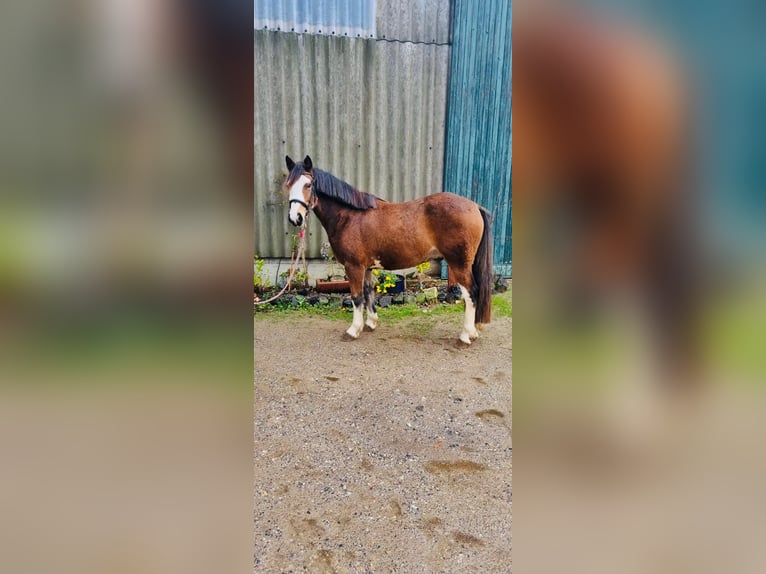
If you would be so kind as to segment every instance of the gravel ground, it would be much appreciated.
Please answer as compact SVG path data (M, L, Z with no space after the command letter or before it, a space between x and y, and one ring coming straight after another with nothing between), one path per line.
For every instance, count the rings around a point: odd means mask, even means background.
M319 317L280 317L259 313L254 321L255 391L254 425L255 572L377 573L503 573L511 571L511 476L512 472L511 393L512 323L510 318L495 319L469 349L455 347L462 316L417 317L390 324L381 310L379 329L350 342L340 340L348 324Z

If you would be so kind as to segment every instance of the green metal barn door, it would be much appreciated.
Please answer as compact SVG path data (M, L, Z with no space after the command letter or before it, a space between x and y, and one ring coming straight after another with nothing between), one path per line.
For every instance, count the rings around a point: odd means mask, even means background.
M487 0L480 2L468 0L455 0L453 4L452 25L452 39L448 99L444 189L470 198L491 211L493 215L495 272L510 276L512 267L512 173L511 169L512 147L511 91L512 83L512 67L511 0Z

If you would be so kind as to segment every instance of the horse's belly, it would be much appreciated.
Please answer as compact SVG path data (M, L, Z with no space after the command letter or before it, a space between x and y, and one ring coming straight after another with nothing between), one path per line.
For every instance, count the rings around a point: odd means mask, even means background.
M443 257L436 247L424 248L412 245L408 248L393 250L386 253L382 253L373 259L373 266L388 269L402 269L415 266L428 260Z

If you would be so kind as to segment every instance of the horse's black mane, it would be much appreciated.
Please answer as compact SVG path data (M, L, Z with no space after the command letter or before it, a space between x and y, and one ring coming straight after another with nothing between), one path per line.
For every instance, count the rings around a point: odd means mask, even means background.
M314 186L317 193L336 200L354 209L360 210L375 209L377 198L371 194L360 191L349 184L341 180L329 173L319 169L314 168L313 172L314 180Z

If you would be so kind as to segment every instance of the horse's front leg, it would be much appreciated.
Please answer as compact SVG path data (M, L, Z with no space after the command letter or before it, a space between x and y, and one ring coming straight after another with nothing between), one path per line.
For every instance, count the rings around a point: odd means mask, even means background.
M366 308L367 314L365 323L366 327L373 331L376 327L378 322L378 316L376 310L374 288L372 282L372 274L370 269L368 268L365 272L363 288L364 300Z
M351 326L347 329L346 334L354 339L358 338L363 329L364 325L363 313L364 307L364 300L363 287L365 272L364 267L353 267L350 265L346 265L346 272L349 282L353 306L353 320Z

